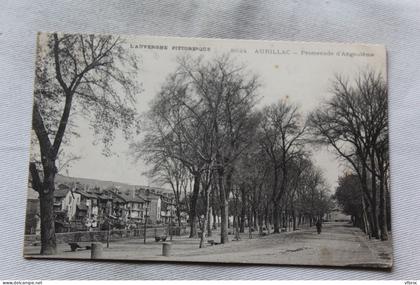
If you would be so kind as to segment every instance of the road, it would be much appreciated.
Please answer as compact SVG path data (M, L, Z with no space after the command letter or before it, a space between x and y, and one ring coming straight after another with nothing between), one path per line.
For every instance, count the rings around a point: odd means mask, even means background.
M178 261L237 263L272 264L309 265L369 267L391 268L392 264L392 249L390 241L382 242L378 240L369 240L359 229L344 223L325 223L321 234L316 233L315 227L291 232L270 235L263 237L254 236L253 240L249 239L247 234L242 236L241 240L199 249L198 244L198 239L178 238L174 239L172 243L172 256L162 257L162 245L151 240L146 245L139 240L120 241L111 243L110 248L104 248L103 259L129 260ZM60 254L52 258L75 258L79 259L90 258L90 252L86 250L74 252L69 252L68 246L62 244L59 248ZM28 248L25 254L34 257L41 257L31 254L40 251Z

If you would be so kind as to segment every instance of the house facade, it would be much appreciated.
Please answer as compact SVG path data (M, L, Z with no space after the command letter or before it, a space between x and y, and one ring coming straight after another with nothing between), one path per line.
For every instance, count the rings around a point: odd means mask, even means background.
M326 221L335 222L350 222L351 220L351 216L349 215L344 214L340 208L339 207L335 207L337 208L332 209L329 213L324 216L324 218Z
M70 188L72 187L62 184L60 184L54 192L54 210L57 212L63 212L69 221L75 220L77 208L81 201L81 195Z
M114 182L80 178L74 178L57 175L56 180L56 189L54 192L54 209L56 232L62 232L88 230L92 231L109 229L109 227L121 229L126 229L141 228L145 221L149 224L169 223L175 214L175 210L171 196L167 189L145 186L136 186ZM38 193L30 187L29 182L27 202L27 214L25 230L26 234L32 234L39 233L40 225L39 202Z
M38 199L39 194L35 190L30 187L28 189L26 209L25 235L26 234L39 234L40 232L40 208L39 197Z
M84 221L85 226L89 229L94 229L98 227L99 213L99 208L98 197L92 192L77 190L81 197L80 204L78 205L77 218Z
M145 200L138 196L137 196L133 194L135 193L127 191L129 192L122 193L121 196L126 202L127 219L127 223L129 228L139 228L140 224L144 223L145 213L146 208L147 204Z
M144 200L145 200L148 205L147 210L147 216L149 223L161 223L161 206L162 202L161 197L153 188L142 186L144 187L139 187L134 190L134 194L139 197L140 197Z
M168 224L166 223L174 222L176 211L174 200L174 198L169 195L162 194L161 197L161 211L160 216L162 223Z

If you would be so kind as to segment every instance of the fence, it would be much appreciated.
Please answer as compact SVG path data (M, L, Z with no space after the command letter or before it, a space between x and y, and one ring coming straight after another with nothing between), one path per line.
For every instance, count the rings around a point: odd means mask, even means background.
M116 230L104 231L83 231L60 233L56 233L56 241L59 245L61 243L76 242L89 242L91 241L106 242L109 234L109 241L114 241L128 239L144 239L144 229L140 228L141 229L125 230ZM146 238L152 238L156 236L169 235L167 226L151 226L146 229ZM178 227L172 227L172 235L182 235L187 234L186 226L180 228ZM32 242L41 240L39 235L25 235L25 242Z

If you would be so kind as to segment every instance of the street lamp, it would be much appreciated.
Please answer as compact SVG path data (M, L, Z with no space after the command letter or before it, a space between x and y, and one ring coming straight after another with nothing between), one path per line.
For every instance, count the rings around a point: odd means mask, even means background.
M146 244L146 238L147 226L148 210L149 205L150 201L151 200L146 200L146 208L145 215L144 230L144 244Z
M169 203L170 207L169 228L170 241L172 241L172 235L173 237L172 228L172 220L173 216L172 216L173 214L172 209L174 204L173 203Z
M107 222L108 225L107 230L107 248L109 248L110 233L110 221L108 217Z

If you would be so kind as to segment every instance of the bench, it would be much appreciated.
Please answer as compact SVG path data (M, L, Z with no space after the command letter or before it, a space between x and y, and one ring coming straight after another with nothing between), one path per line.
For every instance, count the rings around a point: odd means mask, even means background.
M91 242L68 242L68 243L70 247L72 252L73 252L80 248L80 249L84 249L88 250L91 249Z
M167 238L167 236L155 236L155 241L157 242L161 241L165 242Z
M216 245L218 244L213 240L208 240L207 243L211 245L211 246Z

